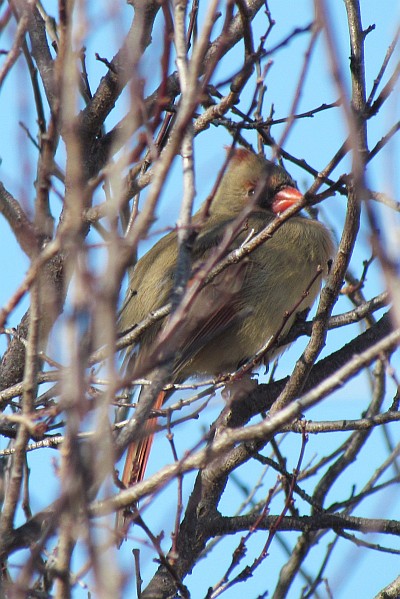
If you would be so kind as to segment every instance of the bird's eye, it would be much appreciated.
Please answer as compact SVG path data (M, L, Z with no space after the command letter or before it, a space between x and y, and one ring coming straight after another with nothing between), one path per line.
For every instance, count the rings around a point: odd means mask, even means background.
M249 197L254 196L255 192L255 188L253 187L251 187L247 190L247 194Z

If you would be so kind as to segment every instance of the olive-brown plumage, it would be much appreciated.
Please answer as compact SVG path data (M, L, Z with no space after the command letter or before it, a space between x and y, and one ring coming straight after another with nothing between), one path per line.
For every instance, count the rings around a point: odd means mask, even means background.
M332 255L332 243L330 234L320 222L297 215L286 222L263 244L250 254L242 266L232 265L216 277L202 293L215 296L218 314L209 313L208 321L187 342L187 347L180 347L177 369L181 379L194 375L216 375L235 369L240 362L251 357L278 328L286 311L292 309L315 275L320 264L326 271L328 261ZM261 190L260 196L242 231L232 244L230 250L240 246L251 232L257 234L273 220L282 205L286 207L302 196L285 170L260 157L245 150L237 150L213 200L208 218L196 239L192 253L193 265L203 262L209 254L220 242L227 227ZM143 320L148 314L169 302L173 285L178 251L177 234L172 232L160 240L136 265L130 283L129 299L125 304L120 317L120 329L124 331ZM318 279L298 309L303 310L313 304L321 283ZM142 336L142 347L149 347L155 339L161 325L157 323ZM220 308L218 298L222 292L228 297L228 304ZM198 222L200 211L193 217L194 225ZM227 289L226 281L235 286ZM295 314L285 327L290 327Z
M270 238L255 250L241 263L229 266L202 290L187 317L188 331L176 353L175 370L176 381L199 375L218 375L234 370L241 362L252 357L281 326L284 315L300 300L321 266L325 274L333 251L331 236L323 224L304 216L295 216L286 221ZM220 243L227 228L250 202L252 209L245 222L243 229L230 246L229 251L239 247L251 232L256 235L271 222L277 214L302 197L294 182L284 169L246 150L236 150L211 205L209 218L200 224L201 210L193 216L193 221L200 229L192 251L193 272ZM130 281L128 298L121 313L119 326L122 331L130 329L152 312L169 302L172 291L178 253L177 234L173 232L164 237L137 263ZM154 344L162 323L157 323L142 336L139 356L148 353ZM302 310L312 305L320 288L321 280L319 276L297 309ZM130 449L127 461L135 463L137 457L146 463L150 444L143 449L143 445ZM128 485L144 475L144 466L135 469L140 475L131 477L132 464L126 465L123 480ZM285 325L288 330L295 317L294 313Z

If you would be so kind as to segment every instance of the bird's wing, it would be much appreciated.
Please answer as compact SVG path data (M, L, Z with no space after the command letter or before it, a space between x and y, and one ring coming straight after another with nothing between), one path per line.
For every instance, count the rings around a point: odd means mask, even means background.
M206 345L221 334L235 322L242 319L245 315L247 308L238 301L238 297L245 281L249 265L248 261L243 260L237 264L232 264L213 281L208 284L200 291L187 315L177 344L179 348L176 357L174 372L178 373L184 369Z

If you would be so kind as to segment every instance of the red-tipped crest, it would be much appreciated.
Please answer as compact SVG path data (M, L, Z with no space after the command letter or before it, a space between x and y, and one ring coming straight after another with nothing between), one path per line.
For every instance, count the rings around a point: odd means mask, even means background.
M231 146L224 146L224 148L228 154L232 152L232 155L230 160L230 164L235 163L239 164L240 163L248 160L251 158L257 156L252 152L244 148L239 148L235 149L232 151Z

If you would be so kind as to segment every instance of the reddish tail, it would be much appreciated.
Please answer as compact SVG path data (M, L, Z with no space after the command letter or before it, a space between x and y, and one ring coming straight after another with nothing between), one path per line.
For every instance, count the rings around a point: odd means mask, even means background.
M122 481L126 488L132 486L138 482L142 481L144 477L154 438L154 430L157 423L157 418L150 418L145 425L144 436L140 441L131 443L128 448L122 477ZM128 520L121 511L117 516L116 529L119 538L121 533L126 534L127 530L127 524ZM161 392L158 396L153 408L155 410L161 409L166 397L166 392Z

